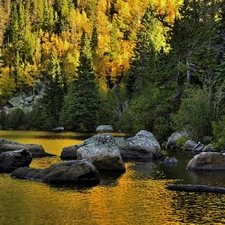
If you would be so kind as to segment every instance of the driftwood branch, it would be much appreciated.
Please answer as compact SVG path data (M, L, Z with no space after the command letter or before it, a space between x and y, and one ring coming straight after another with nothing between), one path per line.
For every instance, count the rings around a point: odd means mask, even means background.
M170 185L166 187L166 189L174 191L178 191L193 192L204 192L221 193L225 193L225 188L215 187L213 187L205 185Z

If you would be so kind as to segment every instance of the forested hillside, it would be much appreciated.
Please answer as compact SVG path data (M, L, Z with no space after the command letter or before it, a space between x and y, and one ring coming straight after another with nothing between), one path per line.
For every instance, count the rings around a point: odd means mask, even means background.
M28 88L33 86L36 80L40 80L46 87L45 95L30 111L26 111L21 108L7 112L1 111L0 125L5 128L22 129L51 129L60 125L69 130L84 131L91 131L99 124L112 124L116 129L132 133L142 129L148 129L162 139L175 129L186 128L192 137L197 140L201 140L205 135L213 136L218 145L222 146L225 139L222 134L225 123L224 110L224 77L225 66L224 62L225 32L225 10L224 1L192 0L89 0L82 1L78 0L0 0L0 103L2 107L7 104L7 100ZM18 125L12 124L13 117L17 117Z

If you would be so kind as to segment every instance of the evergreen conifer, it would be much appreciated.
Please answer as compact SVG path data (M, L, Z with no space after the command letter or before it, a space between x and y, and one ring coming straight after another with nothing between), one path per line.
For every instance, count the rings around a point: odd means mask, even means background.
M45 121L49 124L49 128L54 128L59 125L59 120L61 111L63 104L64 94L63 90L62 77L62 73L59 62L58 58L53 48L53 51L51 57L49 61L48 68L47 77L48 75L48 81L46 85L45 93L43 97L42 103L44 108L45 113L48 115L47 120L49 121Z
M98 87L95 73L91 61L91 52L90 43L84 31L83 30L80 47L81 47L79 60L80 64L77 69L78 69L77 74L77 79L74 80L70 86L68 95L66 99L66 103L64 109L66 125L69 129L79 131L94 131L96 127L98 119L99 101L99 96Z

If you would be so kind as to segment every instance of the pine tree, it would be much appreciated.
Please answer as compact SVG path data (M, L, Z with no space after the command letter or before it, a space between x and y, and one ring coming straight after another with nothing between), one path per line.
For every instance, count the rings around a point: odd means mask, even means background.
M129 129L137 131L141 129L147 129L152 131L158 136L167 135L170 131L170 121L169 114L176 109L177 101L173 97L174 88L172 84L172 80L170 80L168 68L165 68L165 62L167 57L164 48L166 51L166 39L160 38L161 28L159 21L154 16L149 8L142 20L142 26L137 35L136 46L133 53L133 57L131 62L131 66L126 79L126 86L130 100L127 118L129 115L133 125L133 127Z
M128 73L127 80L126 78L127 89L130 95L135 92L138 93L147 87L149 82L155 83L161 79L160 73L156 74L158 68L156 64L157 58L159 55L159 49L163 48L166 44L164 40L159 36L157 36L159 32L160 26L159 22L153 17L149 8L145 15L142 19L142 26L139 30L137 34L136 46L133 52L133 56L130 65L130 69Z
M96 127L97 123L98 114L99 106L99 95L97 82L95 73L92 66L91 57L91 52L90 43L84 31L83 30L83 34L81 38L81 47L79 60L80 64L77 69L77 79L71 84L64 109L66 126L71 130L82 131L94 131Z
M62 81L62 73L59 62L58 58L55 51L53 49L52 55L49 61L47 74L48 80L46 84L45 94L44 94L43 98L42 103L44 110L44 111L48 116L47 121L49 129L50 128L54 128L59 125L60 114L62 109L64 96Z

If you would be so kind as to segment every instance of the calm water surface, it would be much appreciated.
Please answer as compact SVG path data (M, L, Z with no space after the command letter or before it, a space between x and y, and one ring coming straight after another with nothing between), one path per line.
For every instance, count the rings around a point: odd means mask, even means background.
M161 163L162 159L157 161L135 162L133 161L125 162L126 169L126 173L122 174L110 173L101 173L101 181L99 185L87 188L62 186L58 187L42 183L31 181L13 179L7 174L0 174L0 225L49 225L53 224L100 225L143 225L148 224L152 225L177 224L225 224L225 194L173 192L165 189L166 185L176 183L201 184L205 184L222 187L225 186L225 173L200 173L188 172L185 168L189 160L194 156L190 153L180 151L174 152L168 152L164 151L164 156L175 156L179 161L178 166L165 166ZM60 154L63 147L76 144L81 142L88 137L78 133L61 133L21 131L0 131L0 137L6 139L23 143L32 143L41 144L47 152L57 155L53 157L47 157L39 159L34 159L29 167L42 168L47 167L53 163L60 162Z

